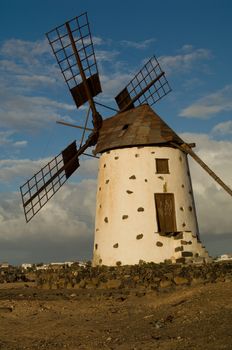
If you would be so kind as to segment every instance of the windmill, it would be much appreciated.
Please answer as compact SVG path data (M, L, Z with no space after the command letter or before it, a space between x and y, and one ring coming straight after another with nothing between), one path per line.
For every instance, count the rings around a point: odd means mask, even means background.
M79 147L73 142L32 177L20 188L26 221L30 221L67 180L80 166L79 157L86 154L87 148L95 146L94 155L100 154L97 195L93 260L94 265L108 265L137 264L140 260L148 262L161 262L168 259L174 262L182 262L199 258L207 260L209 257L200 240L193 194L187 156L190 155L232 196L232 191L193 151L194 144L186 144L150 107L171 91L169 84L156 57L152 57L121 92L115 98L118 108L116 115L103 120L97 109L97 102L93 99L102 91L87 13L83 13L46 34L63 76L77 107L88 103L89 107L84 126L73 125L63 122L59 123L76 127L83 130L82 138ZM90 111L91 111L93 128L87 127Z

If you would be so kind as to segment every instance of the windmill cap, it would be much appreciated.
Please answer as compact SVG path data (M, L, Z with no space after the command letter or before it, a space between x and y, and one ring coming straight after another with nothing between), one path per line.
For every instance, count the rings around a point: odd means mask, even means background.
M149 105L145 104L121 113L119 113L114 116L104 120L101 128L99 132L99 138L95 149L94 154L101 153L105 151L118 148L138 146L170 144L168 143L173 142L179 144L183 144L184 142L159 116L155 113Z

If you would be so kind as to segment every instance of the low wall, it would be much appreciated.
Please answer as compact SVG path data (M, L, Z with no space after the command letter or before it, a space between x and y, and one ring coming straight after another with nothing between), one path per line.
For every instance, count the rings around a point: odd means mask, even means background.
M147 288L156 290L175 287L182 285L187 285L221 282L232 282L232 262L228 262L203 264L202 265L158 264L153 263L127 266L111 267L102 266L94 267L89 266L85 267L66 268L61 270L54 270L38 271L36 274L36 283L38 288L54 289L67 288L80 288L91 289L95 288L102 289L116 289Z

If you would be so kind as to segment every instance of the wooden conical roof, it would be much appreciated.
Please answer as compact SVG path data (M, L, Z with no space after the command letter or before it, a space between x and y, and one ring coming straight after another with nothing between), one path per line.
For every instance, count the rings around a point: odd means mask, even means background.
M103 120L103 124L100 130L97 144L94 153L97 154L111 149L136 146L157 145L167 144L173 142L180 144L185 143L152 109L149 105L142 105L132 109L118 114L107 119Z

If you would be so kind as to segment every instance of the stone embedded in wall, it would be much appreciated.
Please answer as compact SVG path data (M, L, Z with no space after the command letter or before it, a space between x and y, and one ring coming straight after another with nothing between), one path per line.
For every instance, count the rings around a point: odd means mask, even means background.
M173 283L172 282L171 280L167 279L163 279L159 282L159 286L162 290L162 288L167 288L171 287Z
M105 217L104 219L105 223L108 223L108 217Z
M144 210L144 208L142 207L140 207L136 210L139 212L143 212Z
M136 239L139 240L143 238L143 234L140 234L136 236Z
M119 244L117 243L113 245L113 248L118 248Z
M191 257L194 255L192 254L194 253L190 252L183 251L182 253L182 257Z
M159 241L157 241L156 244L156 246L161 247L163 246L163 243Z
M106 180L105 184L108 184L110 180L108 180L110 179Z
M187 241L183 240L181 240L181 244L183 245L187 245L189 243Z
M175 252L182 251L183 251L183 246L180 246L175 248Z
M174 235L174 240L184 239L183 238L183 232L178 233L175 237ZM182 245L182 240L181 243Z
M130 179L136 179L136 177L137 176L133 175L128 178Z
M134 192L130 190L125 191L129 194L132 194Z
M123 215L122 218L124 220L128 218L128 215Z
M190 283L188 282L190 281L186 278L182 276L175 276L174 279L173 279L176 285L182 285Z

